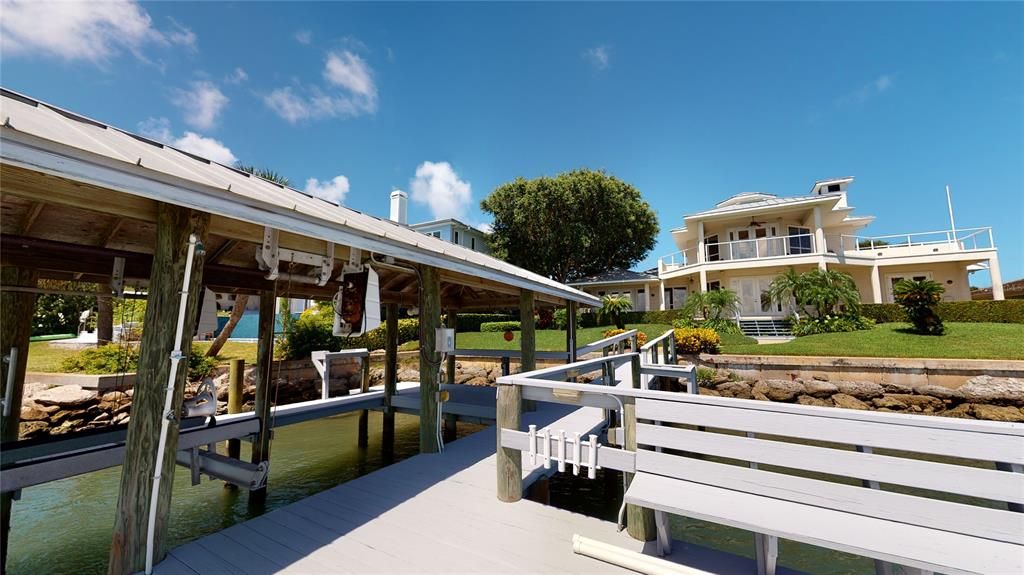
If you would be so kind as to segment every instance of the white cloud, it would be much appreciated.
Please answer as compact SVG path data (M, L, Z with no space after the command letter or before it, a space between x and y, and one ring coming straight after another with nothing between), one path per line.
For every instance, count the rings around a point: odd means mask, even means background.
M489 234L493 232L493 224L484 222L486 223L481 223L476 226L478 230L479 230L486 234Z
M167 46L177 45L195 49L196 37L191 30L173 21L171 29L165 32L154 27L151 16L134 0L47 2L35 0L4 0L2 17L0 21L0 48L8 55L32 53L59 57L69 61L84 60L100 63L126 50L144 61L143 48L148 45Z
M307 179L304 191L308 194L328 200L339 204L343 204L345 197L349 190L350 186L348 178L342 174L327 181L321 182L316 178L311 178Z
M373 71L362 58L347 50L328 54L322 75L328 85L326 89L319 86L287 86L275 89L264 97L265 104L285 120L291 123L309 119L336 118L347 118L376 113L377 107L377 90L373 77Z
M303 30L297 30L294 36L295 40L301 44L305 45L309 45L312 40L312 31L303 29Z
M233 164L238 161L229 148L217 139L202 136L194 132L186 131L183 136L175 138L171 129L170 122L167 118L162 117L158 118L150 118L138 124L138 128L141 134L154 140L210 160L227 165Z
M208 130L214 126L220 113L227 104L229 100L213 82L204 80L191 82L189 90L176 89L172 95L172 102L183 111L185 123L198 129Z
M413 201L428 205L435 219L452 218L458 218L462 217L471 200L471 184L460 179L452 167L448 162L435 162L425 161L417 167L414 178L410 181L411 197Z
M236 67L232 72L225 76L224 81L226 84L237 85L247 81L249 77L246 71L240 67Z
M597 70L604 70L608 68L610 64L610 47L604 45L600 45L586 50L583 54L584 58L590 62Z
M883 74L859 87L858 89L837 98L835 102L837 106L843 106L851 104L862 104L866 102L870 99L887 91L891 88L896 79L897 75L891 73L887 74Z

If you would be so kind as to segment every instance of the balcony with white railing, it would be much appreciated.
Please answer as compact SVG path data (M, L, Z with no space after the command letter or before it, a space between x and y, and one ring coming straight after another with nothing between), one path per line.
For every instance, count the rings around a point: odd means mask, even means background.
M775 236L725 242L706 243L704 247L705 251L704 263L709 263L807 255L815 253L815 240L812 233ZM659 258L659 272L668 272L689 267L698 263L696 247L682 252L678 252Z
M882 257L898 257L944 253L955 253L995 249L991 227L889 235L872 237L843 235L838 237L838 246L829 245L830 250L853 256Z

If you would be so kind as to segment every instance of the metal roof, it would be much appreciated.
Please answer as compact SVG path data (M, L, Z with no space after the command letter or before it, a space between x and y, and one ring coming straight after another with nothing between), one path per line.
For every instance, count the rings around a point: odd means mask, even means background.
M601 273L586 277L576 281L570 282L570 285L585 285L611 283L640 282L644 282L654 280L658 280L658 276L649 272L640 272L622 269L613 269Z
M0 144L0 158L4 163L149 198L222 215L399 258L460 272L588 305L600 305L596 297L479 252L416 232L408 227L320 199L292 189L56 107L0 87Z

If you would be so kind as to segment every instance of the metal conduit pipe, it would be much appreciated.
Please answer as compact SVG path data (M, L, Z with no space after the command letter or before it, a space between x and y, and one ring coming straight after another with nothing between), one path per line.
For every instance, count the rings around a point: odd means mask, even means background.
M651 556L585 537L578 534L573 534L573 552L582 555L646 575L713 575L708 572L678 564L659 558Z

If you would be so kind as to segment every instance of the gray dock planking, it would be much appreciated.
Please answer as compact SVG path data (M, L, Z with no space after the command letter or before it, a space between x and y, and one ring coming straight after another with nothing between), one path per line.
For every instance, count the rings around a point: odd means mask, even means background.
M571 540L574 533L629 549L653 554L653 544L634 541L612 523L527 500L504 504L496 498L495 428L491 427L448 444L443 453L418 455L174 549L153 571L160 575L348 573L627 573L624 569L573 553ZM592 408L573 409L541 403L537 411L524 413L524 423L586 433L600 429L604 422L603 410ZM671 560L720 573L751 573L753 561L678 542ZM523 474L526 483L552 472L530 464L524 453Z

